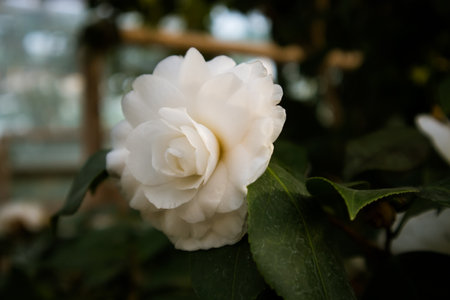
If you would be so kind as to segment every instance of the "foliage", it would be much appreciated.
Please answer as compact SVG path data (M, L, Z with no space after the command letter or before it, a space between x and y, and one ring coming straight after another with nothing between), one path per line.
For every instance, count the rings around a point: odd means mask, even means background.
M263 176L255 183L250 186L248 198L249 206L248 233L252 252L259 269L266 280L279 295L286 299L353 299L353 294L346 279L345 273L338 258L336 258L332 248L328 243L326 233L327 222L315 203L308 199L304 185L283 169L275 165L271 165Z
M318 92L310 100L301 102L286 91L281 105L287 110L287 122L280 138L275 145L273 158L267 171L248 188L248 232L239 243L225 247L188 253L175 250L164 235L148 226L133 212L109 207L65 218L59 216L75 214L89 190L106 179L105 152L100 152L88 161L75 181L64 206L54 218L62 224L56 237L47 232L33 233L19 231L11 236L0 236L0 247L3 272L0 279L0 298L55 299L147 299L334 299L448 299L450 295L445 276L439 274L449 268L449 255L432 252L391 253L390 245L412 218L430 210L442 211L450 206L450 169L413 124L416 114L430 112L438 104L445 118L450 112L449 52L450 48L450 2L444 0L384 1L274 1L228 1L224 2L244 12L258 7L272 20L274 41L280 45L299 44L307 50L306 60L293 68L297 75L319 82ZM190 29L206 28L205 18L215 1L196 1L105 1L89 1L93 7L106 2L114 8L115 16L124 11L140 11L151 25L168 13L178 13L186 18ZM359 68L352 70L324 66L327 55L334 49L361 51L365 60ZM365 267L354 272L342 266L356 254L364 260ZM323 106L331 108L332 122L324 123L315 117ZM280 65L279 82L284 88L289 82L286 66ZM110 225L100 228L94 226L96 219L106 216L112 220ZM385 238L380 244L378 235L385 232Z

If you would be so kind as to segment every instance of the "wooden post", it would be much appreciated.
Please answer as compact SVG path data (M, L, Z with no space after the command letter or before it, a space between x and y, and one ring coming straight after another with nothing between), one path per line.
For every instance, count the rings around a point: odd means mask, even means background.
M97 51L87 47L83 51L81 59L84 82L84 95L82 113L83 116L82 125L83 156L86 158L97 151L102 147L102 131L100 109L102 94L100 90L102 86L103 73L105 62L105 56L101 51Z
M0 136L0 162L1 160L0 167L0 204L4 203L8 200L11 195L11 182L12 184L11 175L11 170L9 158L9 144L8 140L9 140L7 136Z

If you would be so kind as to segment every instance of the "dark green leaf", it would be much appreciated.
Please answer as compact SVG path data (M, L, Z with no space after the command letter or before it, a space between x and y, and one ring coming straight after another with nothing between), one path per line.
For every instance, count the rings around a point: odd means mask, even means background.
M95 190L99 183L108 177L106 170L106 156L109 150L100 150L89 158L75 178L70 189L69 193L63 206L52 218L52 224L56 227L57 219L61 216L74 214L79 208L86 194L90 190Z
M344 173L344 177L351 178L356 175L369 170L396 171L405 171L410 170L420 165L426 159L429 149L428 143L425 137L415 129L400 127L394 127L381 130L352 141L347 146Z
M304 196L304 184L280 167L271 163L268 169L256 182L249 186L248 199L248 233L252 253L258 268L268 284L281 296L286 299L354 299L353 293L347 281L345 273L326 236L328 224L323 213L315 202Z
M450 76L448 76L439 84L438 89L438 99L440 106L444 112L445 114L450 115Z
M153 228L150 228L138 233L137 240L137 257L139 261L145 261L152 258L167 249L167 247L171 247L171 244L166 236L162 232L157 230Z
M129 258L130 232L128 228L121 226L115 226L110 228L99 230L94 230L86 232L78 238L68 242L60 241L56 250L46 263L48 267L66 274L73 272L79 273L83 275L83 283L90 287L104 284L116 276L126 268Z
M274 152L273 157L277 162L281 166L294 175L297 179L302 180L305 178L309 167L309 164L307 156L307 152L305 148L289 141L285 140L277 140L274 146L275 151Z
M405 187L369 190L359 190L350 188L345 185L335 183L323 177L314 177L308 179L306 183L309 192L313 195L318 195L326 193L334 189L344 200L351 220L354 220L359 211L365 206L382 198L398 194L410 193L414 192L415 193L419 192L419 189L412 187Z
M428 185L424 186L421 190L419 197L429 200L435 203L446 207L450 207L450 177L435 183Z
M252 258L247 238L243 238L240 242L234 245L213 249L196 251L191 254L191 265L192 283L195 290L201 299L222 299L227 300L240 299L244 300L249 299L254 299L265 289L266 285L263 278L259 273Z

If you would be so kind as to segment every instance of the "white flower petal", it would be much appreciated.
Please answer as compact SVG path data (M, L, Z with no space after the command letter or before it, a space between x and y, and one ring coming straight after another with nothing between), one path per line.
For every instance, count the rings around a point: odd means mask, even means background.
M123 120L116 124L113 128L111 134L111 139L112 147L115 148L123 148L125 147L125 143L128 136L132 130L132 128L128 122L124 120Z
M180 219L178 215L175 210L168 210L164 211L164 217L160 219L161 223L161 228L168 236L171 240L176 239L176 237L183 236L189 236L189 232L190 228L187 223Z
M273 102L273 104L278 104L281 100L283 95L283 91L280 85L276 84L273 85L273 90L271 99Z
M232 69L236 64L234 60L229 57L225 56L221 55L223 56L218 56L207 62L207 65L211 75L213 76L231 71L232 71Z
M230 173L230 178L234 178L238 182L246 186L254 182L264 171L267 167L271 156L273 152L273 142L274 134L278 135L281 128L275 127L281 125L277 122L275 122L270 118L264 118L254 122L247 135L243 140L241 144L235 146L227 155L225 160ZM266 141L265 145L259 141ZM277 129L277 133L273 131Z
M171 181L171 182L175 188L180 190L193 189L198 189L203 182L204 180L203 176L197 175L192 175L187 177L181 178L176 178Z
M145 194L142 186L140 186L136 191L130 201L129 205L134 209L142 211L147 213L148 214L157 212L158 210L148 199Z
M227 164L230 174L230 179L240 183L242 186L246 186L254 182L264 171L267 167L273 150L273 146L260 147L260 148L251 149L242 145L237 145L228 155L227 160Z
M209 129L202 125L198 123L194 124L197 131L202 140L209 155L206 164L206 169L202 162L200 156L204 154L201 151L200 147L196 148L198 150L197 154L196 152L197 158L196 157L198 163L197 168L201 170L205 169L203 175L206 182L210 177L214 171L218 161L220 154L220 147L218 141L214 135Z
M149 105L142 100L139 94L135 91L131 91L123 97L121 104L122 104L122 110L125 117L129 124L134 127L138 126L139 124L148 120L154 113Z
M223 214L218 215L214 220L214 225L213 223L212 229L214 232L227 239L232 239L238 236L242 236L244 232L243 227L245 219L240 216L240 214L234 211L234 212ZM247 206L243 206L240 210L246 211Z
M450 125L442 123L433 117L429 115L419 115L416 119L417 125L421 131L431 139L432 143L437 151L446 162L450 165Z
M247 190L246 186L233 184L230 178L228 183L223 196L217 208L216 212L221 213L227 213L238 209L242 206L245 201Z
M181 129L183 133L187 138L187 139L191 145L195 150L194 151L195 156L192 161L196 167L196 173L201 175L205 174L208 165L210 154L206 148L205 144L201 137L200 137L198 132L194 128L187 126L183 126ZM210 168L214 169L216 162L216 160ZM212 134L212 137L215 141L215 138Z
M176 189L169 183L167 184L152 186L145 186L143 187L145 195L153 205L159 209L172 209L177 207L183 204L192 199L197 192L197 189L181 190Z
M132 131L127 141L127 148L130 152L126 163L131 172L138 180L144 184L156 185L168 182L171 179L159 170L155 169L153 162L155 157L158 155L163 155L164 153L159 153L167 148L167 144L165 144L176 136L162 123L151 121L142 124ZM154 150L154 148L160 146L163 150ZM141 143L144 139L147 143ZM161 161L162 159L157 160Z
M185 221L189 223L199 223L205 221L206 217L204 209L199 202L200 201L189 201L178 208L177 211L178 215Z
M233 69L233 73L237 75L241 80L245 82L251 79L263 77L265 77L269 75L266 69L262 63L257 60L252 62L247 63L243 63L237 66Z
M183 58L180 56L169 56L157 64L157 65L154 70L153 75L158 76L164 78L168 80L172 83L178 86L180 69L183 61Z
M168 126L179 130L181 126L194 124L192 119L187 113L185 108L176 108L164 107L160 109L159 110L158 112L160 116L161 116Z
M195 199L203 209L204 213L208 218L213 216L216 211L219 204L223 198L225 192L228 185L228 171L224 163L220 161L216 167L215 171L206 183L199 190L197 194Z
M205 61L202 55L194 48L190 48L187 52L183 62L181 66L180 73L180 85L184 93L190 96L195 95L201 86L209 76L209 71Z
M155 118L157 113L161 107L176 107L185 106L185 99L182 93L174 85L164 78L152 75L140 75L133 83L133 91L129 92L122 100L122 107L125 117L129 123L135 127L141 123L148 121L151 118Z
M272 133L270 137L270 140L272 143L277 139L281 132L286 119L286 112L283 108L279 106L274 106L276 107L273 107L270 114L272 123Z
M124 169L126 165L126 160L129 154L129 150L122 148L118 148L120 149L110 151L107 155L106 157L106 161L107 169L108 173L115 176L120 176L120 174L122 174Z
M248 108L241 105L228 104L228 100L232 97L233 93L241 84L237 78L232 74L228 73L215 77L204 84L201 89L198 96L195 108L190 112L195 120L209 129L215 134L221 146L226 149L233 147L234 144L240 141L244 133L244 129L248 127L251 115Z

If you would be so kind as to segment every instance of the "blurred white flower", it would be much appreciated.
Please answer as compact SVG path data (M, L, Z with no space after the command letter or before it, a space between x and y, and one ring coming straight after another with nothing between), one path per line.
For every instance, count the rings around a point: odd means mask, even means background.
M24 202L20 202L9 202L5 204L0 207L0 234L5 234L12 233L19 228L25 229L31 232L36 232L40 230L44 227L49 223L49 216L43 206L36 203Z
M447 163L450 164L450 122L443 122L437 119L430 115L425 114L421 114L416 117L416 123L418 127L431 141L433 145L436 150Z
M392 242L391 248L394 254L413 251L433 251L448 254L450 255L450 209L446 209L438 213L434 210L423 213L409 220L400 233ZM402 216L398 216L398 222L401 220Z
M450 209L445 209L438 213L434 210L416 216L407 222L400 233L392 242L392 252L395 254L412 251L432 251L450 254ZM425 114L421 114L416 117L416 122L417 126L431 141L436 150L446 162L450 164L450 124L439 120L431 115ZM397 217L397 222L394 226L394 229L399 223L403 216L402 214Z
M133 90L123 98L121 105L126 119L115 126L112 133L113 149L107 156L107 167L109 172L120 177L121 186L132 207L141 211L142 216L167 235L177 248L185 250L205 249L236 243L245 234L247 207L245 199L248 185L255 181L266 169L273 151L273 143L280 133L285 120L285 111L278 104L282 96L282 88L275 84L262 63L258 61L236 65L230 57L218 56L207 63L196 49L191 48L184 57L172 56L165 59L157 65L152 75L142 75L133 82Z

